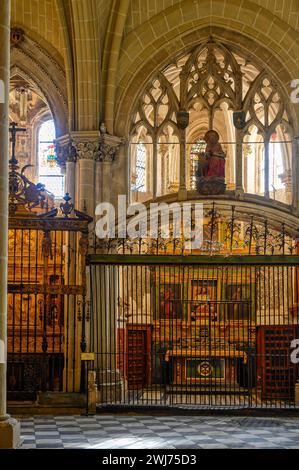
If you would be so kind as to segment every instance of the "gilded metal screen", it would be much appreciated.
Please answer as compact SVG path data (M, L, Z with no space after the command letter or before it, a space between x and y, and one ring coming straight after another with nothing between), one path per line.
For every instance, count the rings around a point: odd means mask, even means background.
M85 257L88 243L87 238L88 219L62 217L37 217L33 215L25 217L10 217L9 224L8 289L8 360L7 375L8 399L35 399L38 392L52 391L57 392L77 392L82 388L81 359L80 352L85 349L85 304L86 286Z
M298 406L295 389L298 376L298 368L293 340L299 337L298 296L298 256L211 256L92 255L89 260L90 288L93 320L91 350L95 352L95 361L89 367L96 369L100 405L144 405L252 408L266 407L281 408Z

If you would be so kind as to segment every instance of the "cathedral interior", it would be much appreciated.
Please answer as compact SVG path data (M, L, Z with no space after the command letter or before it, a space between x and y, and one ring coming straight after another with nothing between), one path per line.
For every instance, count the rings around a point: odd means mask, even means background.
M142 0L4 0L0 7L0 78L7 90L7 101L0 104L0 178L10 182L0 187L1 251L0 339L7 351L7 367L0 366L0 417L25 407L54 409L61 404L90 411L136 407L193 407L199 409L299 409L299 361L298 357L299 317L299 2L183 0L148 1L146 9ZM191 233L201 230L201 244L194 246L181 230L182 219L175 219L175 210L181 212L186 205L202 207L201 229L194 210L190 212ZM167 228L158 213L156 233L142 233L141 224L149 222L151 205L170 208ZM97 229L101 220L100 207L114 207L116 229L100 238ZM120 195L125 202L127 233L121 237ZM134 218L142 208L147 209L143 222Z

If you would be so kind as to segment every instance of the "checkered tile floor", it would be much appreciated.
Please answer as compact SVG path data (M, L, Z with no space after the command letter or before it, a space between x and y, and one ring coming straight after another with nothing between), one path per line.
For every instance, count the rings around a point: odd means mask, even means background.
M37 448L59 448L132 449L211 449L222 448L295 449L299 449L299 418L270 418L248 417L167 416L131 415L108 415L104 414L92 417L78 416L21 418L21 430L23 441L22 449Z

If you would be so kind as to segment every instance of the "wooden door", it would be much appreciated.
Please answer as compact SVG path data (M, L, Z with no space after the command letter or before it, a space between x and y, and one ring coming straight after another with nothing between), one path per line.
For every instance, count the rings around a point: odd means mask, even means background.
M127 327L127 371L128 389L138 389L142 388L150 383L151 372L150 359L151 356L150 351L151 344L150 335L150 327L147 325L133 324Z
M298 326L294 325L273 325L267 326L265 325L258 328L257 354L258 374L261 378L262 394L262 399L294 399L294 392L295 382L297 378L297 366L291 362L291 344L292 340L298 337Z

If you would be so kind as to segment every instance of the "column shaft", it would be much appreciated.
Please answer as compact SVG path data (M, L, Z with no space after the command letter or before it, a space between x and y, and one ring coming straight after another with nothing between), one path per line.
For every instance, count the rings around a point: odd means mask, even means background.
M267 139L265 139L264 148L264 196L267 198L269 198L270 194L269 193L270 189L269 188L269 140Z
M187 197L186 175L186 129L184 128L185 129L180 129L180 156L179 177L179 199L186 199Z
M295 138L293 143L292 154L292 179L293 177L292 184L292 203L298 213L299 211L299 166L298 162L299 156L299 136Z
M68 192L71 198L73 203L75 202L75 175L76 163L73 161L67 161L66 164L66 182L65 186L66 186L65 192Z
M0 3L0 89L2 92L0 94L0 448L17 448L20 444L20 423L8 416L6 410L6 359L7 337L7 270L8 248L8 183L9 137L8 133L9 119L9 90L10 68L10 0L2 0Z
M241 130L236 129L236 155L235 153L236 160L235 164L236 178L236 192L239 193L243 193L244 192L243 179L243 163L242 158L243 154L242 147L243 138L243 134Z
M5 354L6 345L7 299L7 271L8 218L8 155L9 149L8 120L9 104L8 100L9 92L9 34L10 2L5 0L0 3L0 73L1 87L5 95L1 97L0 104L0 206L0 300L0 351L1 357ZM6 365L4 359L0 357L0 420L6 416Z
M80 159L79 162L79 210L86 212L90 215L94 217L94 160L88 159Z

